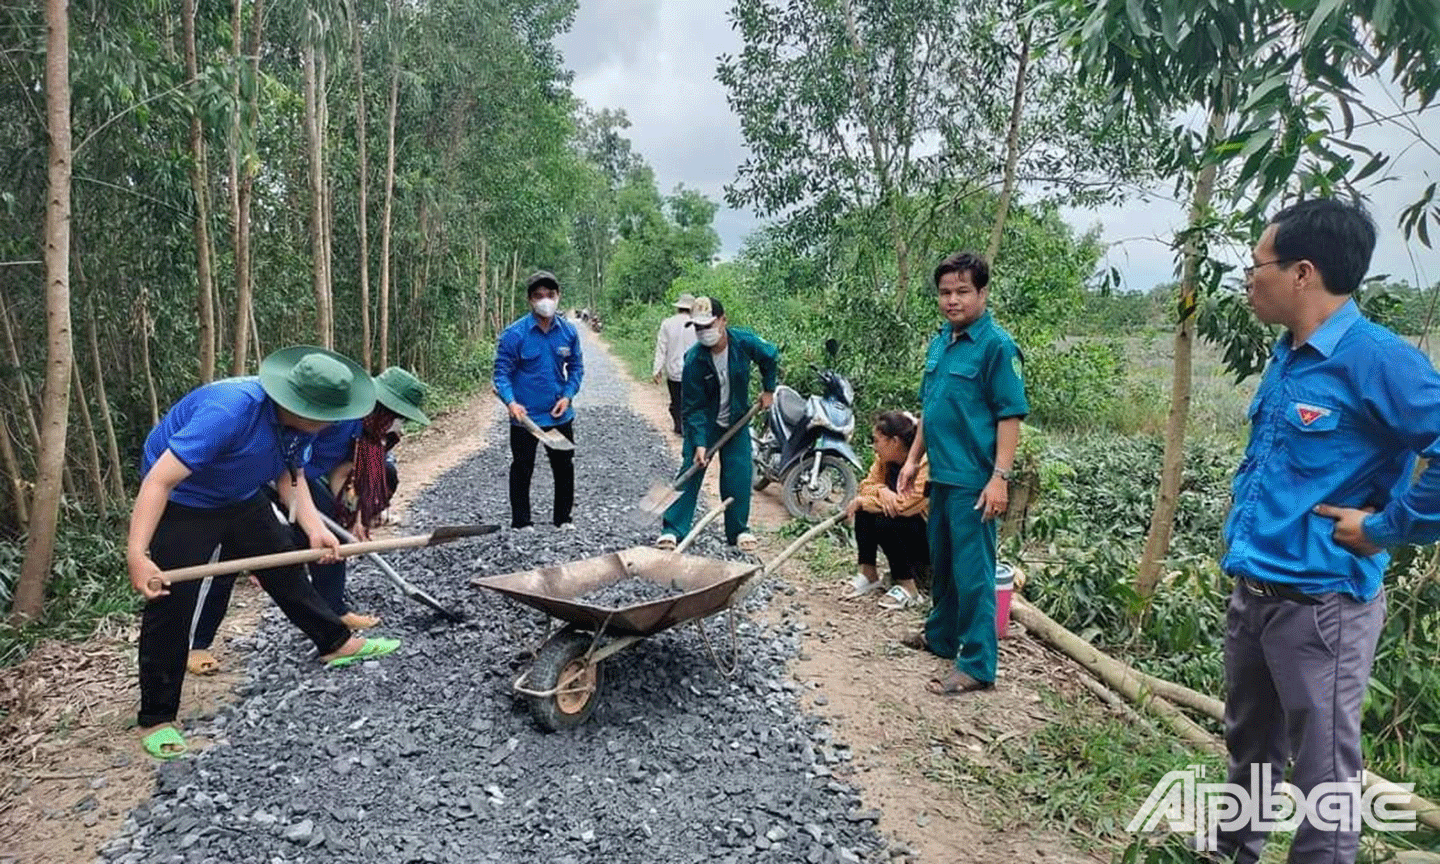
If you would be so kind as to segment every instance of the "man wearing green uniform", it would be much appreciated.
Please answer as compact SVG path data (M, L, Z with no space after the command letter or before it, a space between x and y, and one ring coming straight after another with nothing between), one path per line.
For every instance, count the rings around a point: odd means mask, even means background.
M680 498L664 512L663 532L654 545L662 549L674 549L678 539L689 532L710 449L733 423L738 422L749 410L750 364L758 365L763 380L759 401L764 410L770 406L778 379L778 349L749 330L729 327L721 301L702 297L694 299L688 324L696 329L698 343L686 352L682 374L682 426L684 439L682 465L692 462L703 467L686 483ZM749 553L759 544L748 526L752 474L751 435L743 429L720 449L720 497L734 499L724 515L727 542Z
M923 631L905 639L905 644L954 661L954 669L930 681L928 690L942 695L992 688L996 673L998 644L995 620L996 522L1008 505L1008 482L1023 417L1028 413L1022 374L1022 356L1012 337L987 312L989 269L983 257L961 252L942 261L934 272L940 310L947 322L929 346L921 390L923 416L897 485L903 496L912 485L922 457L929 452L930 504L928 527L932 568L932 608Z

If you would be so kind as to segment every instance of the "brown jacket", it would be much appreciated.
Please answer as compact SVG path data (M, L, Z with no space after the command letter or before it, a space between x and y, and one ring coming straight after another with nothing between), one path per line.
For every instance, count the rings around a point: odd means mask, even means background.
M882 513L879 495L880 491L887 488L885 462L877 457L872 463L869 473L859 484L856 497L860 509L876 513ZM900 496L900 509L897 516L919 516L924 517L928 515L928 499L923 492L929 476L928 457L922 457L910 495Z

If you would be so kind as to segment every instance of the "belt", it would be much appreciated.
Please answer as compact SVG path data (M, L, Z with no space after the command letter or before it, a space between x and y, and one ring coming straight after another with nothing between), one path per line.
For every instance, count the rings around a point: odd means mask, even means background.
M1306 605L1321 605L1321 599L1312 595L1308 595L1295 589L1271 582L1240 576L1237 580L1239 585L1243 586L1251 595L1272 597Z

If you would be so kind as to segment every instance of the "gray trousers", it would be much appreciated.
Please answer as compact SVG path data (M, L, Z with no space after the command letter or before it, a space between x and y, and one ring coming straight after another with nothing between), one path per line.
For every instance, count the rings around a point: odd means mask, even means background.
M1270 765L1273 782L1283 780L1288 761L1293 760L1290 782L1307 796L1317 784L1347 782L1362 772L1361 708L1386 610L1384 589L1369 602L1359 602L1344 593L1317 595L1318 606L1253 593L1238 582L1227 611L1225 730L1229 759L1229 782L1250 790L1252 766ZM1306 820L1297 828L1288 864L1353 864L1358 850L1359 831L1322 830ZM1219 834L1220 850L1242 864L1258 861L1267 835L1251 828ZM1351 811L1359 818L1360 785L1354 784Z

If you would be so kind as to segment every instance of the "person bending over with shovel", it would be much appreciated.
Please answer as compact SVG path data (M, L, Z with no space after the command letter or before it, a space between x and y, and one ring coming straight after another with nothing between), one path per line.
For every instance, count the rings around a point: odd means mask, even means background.
M147 437L142 463L142 481L133 507L127 544L127 566L132 585L147 601L142 614L138 660L141 697L138 721L143 748L158 759L175 759L188 749L174 724L179 708L198 582L163 583L162 571L206 562L286 551L294 547L289 528L278 519L261 487L274 480L282 501L306 533L311 548L338 550L338 539L324 526L300 476L315 434L334 422L368 415L376 399L372 379L354 362L320 347L296 346L278 351L261 361L259 378L226 379L200 386L176 403ZM279 607L314 643L323 662L335 667L394 652L398 639L356 639L314 589L300 564L257 571L255 577Z
M513 530L533 530L530 492L539 435L559 433L571 447L547 446L546 450L554 479L553 525L561 529L570 529L574 497L573 424L575 414L571 402L580 389L583 373L583 357L578 333L572 324L556 316L560 292L558 280L550 272L538 271L527 279L527 295L532 311L509 326L498 339L493 375L493 387L511 415L509 491Z
M377 525L395 490L397 479L386 455L400 439L399 428L403 419L426 425L430 420L421 409L425 395L424 385L409 372L394 365L373 379L378 403L365 418L338 421L317 433L304 469L310 496L319 512L362 539L369 539L369 530ZM195 674L213 674L220 666L209 649L228 608L234 576L219 576L208 579L196 612L187 670ZM346 601L347 562L343 560L308 565L311 581L320 596L350 630L371 629L379 623L378 617L351 611ZM309 545L304 529L297 524L292 530L298 545ZM267 486L265 492L274 499L277 489Z
M752 415L748 399L751 363L759 368L762 378L759 409L769 409L777 385L779 350L749 330L729 327L723 305L718 299L699 297L692 302L690 326L694 326L699 343L686 352L682 374L683 464L692 464L696 468L681 489L679 497L663 513L663 531L654 546L671 550L689 532L703 477L714 447L733 425L744 426ZM759 543L748 527L752 476L751 434L742 429L720 448L720 498L734 498L724 517L727 542L746 552L753 552Z

